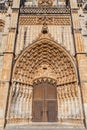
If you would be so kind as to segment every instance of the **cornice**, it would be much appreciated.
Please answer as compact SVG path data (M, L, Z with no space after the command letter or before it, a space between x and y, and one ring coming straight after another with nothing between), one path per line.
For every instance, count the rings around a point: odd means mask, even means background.
M66 8L56 7L27 7L25 8L26 7L20 9L20 14L31 14L29 15L34 14L52 14L50 15L56 14L54 15L59 14L70 14L70 8Z

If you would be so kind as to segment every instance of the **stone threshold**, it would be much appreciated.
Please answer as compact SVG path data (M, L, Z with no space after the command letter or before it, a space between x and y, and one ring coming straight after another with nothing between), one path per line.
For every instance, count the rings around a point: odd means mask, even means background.
M13 129L16 128L14 129L19 128L61 128L63 127L70 128L68 127L73 128L81 128L85 129L84 124L75 124L63 122L33 122L29 123L25 123L13 124L7 124L5 128L5 129L9 130L7 129Z

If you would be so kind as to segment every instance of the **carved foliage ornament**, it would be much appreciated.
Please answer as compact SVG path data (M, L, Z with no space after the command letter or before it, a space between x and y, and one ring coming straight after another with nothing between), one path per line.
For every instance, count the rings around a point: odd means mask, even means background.
M38 5L41 6L52 6L53 4L53 0L38 0Z

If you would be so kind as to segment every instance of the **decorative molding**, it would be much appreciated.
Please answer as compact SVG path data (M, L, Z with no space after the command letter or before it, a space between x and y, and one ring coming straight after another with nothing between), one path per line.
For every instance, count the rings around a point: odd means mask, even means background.
M0 88L2 88L6 87L6 83L10 84L12 83L8 80L0 80Z
M39 15L43 14L47 14L45 15L49 14L51 15L55 14L53 15L62 14L70 14L70 8L61 8L61 5L58 9L58 7L48 7L50 8L46 7L41 7L43 8L39 7L35 7L23 8L20 9L20 13L21 15L26 14L35 14L33 15L37 14Z
M14 28L10 27L12 28L9 28L9 32L15 32L16 30L15 26Z
M57 84L57 81L55 79L48 77L42 77L44 78L39 78L34 80L33 83L33 84L37 84L38 82L39 80L39 82L46 81L50 82L54 84Z
M47 15L49 16L46 16L46 21L47 25L70 25L71 24L71 20L70 15L63 15L51 16ZM44 16L20 16L19 23L21 25L43 25Z

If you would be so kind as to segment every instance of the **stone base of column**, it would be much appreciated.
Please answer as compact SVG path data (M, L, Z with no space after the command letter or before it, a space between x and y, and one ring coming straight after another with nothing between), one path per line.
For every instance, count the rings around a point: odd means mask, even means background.
M59 123L60 122L61 124L62 120L63 119L58 119L57 122Z
M85 126L87 129L87 117L85 120Z
M68 123L74 125L80 125L84 126L84 121L81 119L58 119L58 123Z
M29 123L32 123L32 118L29 118Z
M2 118L0 118L0 128L4 128L4 119Z

